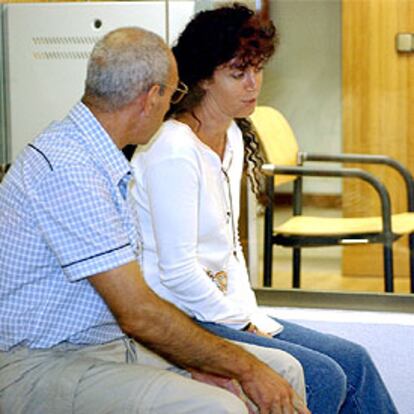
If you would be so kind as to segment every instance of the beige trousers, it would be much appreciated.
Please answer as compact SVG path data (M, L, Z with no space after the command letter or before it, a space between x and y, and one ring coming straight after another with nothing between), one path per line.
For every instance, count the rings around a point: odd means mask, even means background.
M33 350L22 348L9 352L0 352L0 414L151 414L196 414L246 414L247 410L244 403L228 391L190 379L187 372L176 367L131 339L122 339L104 345L81 347L65 344L46 350ZM294 388L301 398L305 399L305 387L302 367L292 356L282 351L245 344L239 344L265 362L284 377Z

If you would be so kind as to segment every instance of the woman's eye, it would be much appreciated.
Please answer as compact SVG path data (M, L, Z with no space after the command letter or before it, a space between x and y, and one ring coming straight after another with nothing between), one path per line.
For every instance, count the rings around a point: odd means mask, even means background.
M234 72L230 75L235 79L240 79L244 76L244 72L240 71L236 71L238 72Z

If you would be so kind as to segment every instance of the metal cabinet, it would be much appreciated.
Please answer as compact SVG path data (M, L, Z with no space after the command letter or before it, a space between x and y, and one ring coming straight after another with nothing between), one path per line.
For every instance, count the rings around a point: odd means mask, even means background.
M73 104L79 100L83 91L88 56L95 42L106 33L118 27L129 26L139 26L157 33L167 41L172 41L195 11L195 2L186 0L172 1L154 1L117 2L25 3L8 4L3 7L2 15L4 52L0 54L4 59L4 80L0 94L4 101L0 101L2 121L0 131L2 135L1 154L1 163L11 162L22 149L29 142L51 122L64 116Z

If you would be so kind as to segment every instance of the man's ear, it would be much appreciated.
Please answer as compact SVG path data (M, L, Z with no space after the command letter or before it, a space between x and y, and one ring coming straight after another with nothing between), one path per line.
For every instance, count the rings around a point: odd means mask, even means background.
M144 98L142 104L142 111L145 115L149 115L154 107L155 106L156 106L161 95L160 94L160 85L156 84L153 84L148 91L144 96Z

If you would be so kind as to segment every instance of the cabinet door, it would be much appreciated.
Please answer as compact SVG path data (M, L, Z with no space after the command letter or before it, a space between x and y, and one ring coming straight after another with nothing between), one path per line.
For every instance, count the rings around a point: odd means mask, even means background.
M414 33L414 0L342 0L343 76L343 138L344 152L351 152L389 155L400 161L414 172L414 53L399 53L396 49L396 33ZM342 266L344 275L382 275L382 245L344 248ZM362 182L345 181L343 197L345 215L349 217L365 215L378 215L379 209L378 196ZM402 180L386 167L371 167L372 172L380 177L390 190L393 206L393 213L403 211L406 207L406 196ZM395 276L408 275L408 253L407 240L403 238L394 246Z
M77 2L8 4L5 11L6 73L6 91L8 122L7 134L9 147L8 152L9 160L13 160L20 151L40 132L52 121L62 118L67 112L82 96L86 72L87 60L95 42L108 32L116 28L126 26L139 26L153 31L166 39L165 1L141 1L137 2Z

